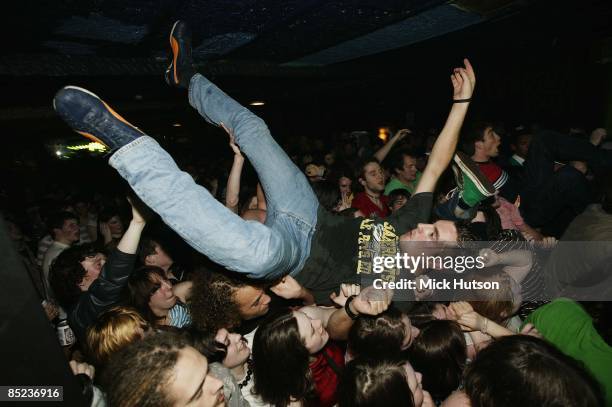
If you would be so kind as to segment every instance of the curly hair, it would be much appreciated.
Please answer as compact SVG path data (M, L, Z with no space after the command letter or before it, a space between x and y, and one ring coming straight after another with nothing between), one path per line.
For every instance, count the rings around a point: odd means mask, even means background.
M78 299L81 293L80 285L87 272L81 264L87 257L95 256L97 252L92 244L87 244L68 248L59 254L59 255L52 263L50 267L49 276L50 284L59 303L66 308L70 308Z
M240 325L241 319L238 305L234 299L234 295L237 289L250 285L246 282L238 278L234 278L222 273L203 270L194 274L192 293L188 306L192 319L193 326L200 331L216 333L221 328L231 329Z
M181 350L192 345L189 340L179 335L165 332L147 336L141 341L134 342L112 355L106 369L103 373L102 383L107 391L109 405L118 407L141 406L155 406L162 407L175 405L171 395L165 394L169 390L169 386L174 379L174 370Z

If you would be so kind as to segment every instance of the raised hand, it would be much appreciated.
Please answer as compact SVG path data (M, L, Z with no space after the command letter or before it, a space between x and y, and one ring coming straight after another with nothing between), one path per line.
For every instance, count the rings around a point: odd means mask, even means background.
M330 293L330 298L333 302L343 308L349 296L355 295L359 295L361 290L361 286L354 284L341 284L340 289L338 295L334 292Z
M479 255L483 260L485 266L488 267L495 266L493 265L499 264L500 260L500 255L496 252L494 250L487 248L485 248L480 250Z
M225 124L221 122L220 125L227 133L229 137L229 144L235 155L238 156L242 157L242 154L240 148L236 145L234 136L233 131L227 128Z
M520 334L532 336L539 338L544 338L541 334L533 324L529 323L528 323L521 329Z
M466 57L463 61L464 63L464 67L459 67L454 69L451 75L451 80L453 87L453 100L469 99L471 98L475 87L476 80L474 71L468 59Z
M142 224L146 223L145 216L142 215L147 211L144 208L144 203L137 198L128 196L127 199L131 206L132 210L132 222ZM109 232L110 234L110 229Z
M471 312L466 312L462 314L458 317L457 321L464 331L481 331L485 328L486 318L482 316L474 311L469 311Z
M270 290L277 295L282 298L289 299L294 299L301 298L303 291L302 286L291 276L287 275L280 280L276 285L270 287Z
M454 302L449 305L449 307L455 315L459 318L465 313L472 312L474 311L471 305L467 302L463 301L458 301L460 302Z
M386 310L391 302L393 295L393 290L382 290L376 289L372 286L370 286L361 291L359 294L351 303L353 310L360 314L373 315L378 315Z
M407 136L413 133L412 132L410 129L401 129L396 132L395 136L397 139L397 141L401 141L403 139Z
M99 226L100 232L103 237L104 241L105 244L109 243L112 239L112 235L110 229L110 228L107 222L100 222Z
M94 366L88 364L83 362L78 362L75 360L71 360L69 363L71 369L74 375L83 374L87 375L90 379L94 380L95 370Z

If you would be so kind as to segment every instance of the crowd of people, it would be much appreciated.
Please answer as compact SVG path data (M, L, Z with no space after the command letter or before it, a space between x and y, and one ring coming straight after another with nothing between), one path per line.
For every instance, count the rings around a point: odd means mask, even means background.
M572 296L574 288L606 281L612 260L612 182L612 152L603 128L562 132L526 125L516 127L486 122L464 123L476 84L476 72L467 59L451 72L450 112L438 131L398 130L382 145L361 132L334 141L303 140L286 152L276 142L263 121L193 69L188 26L178 21L170 33L172 60L165 77L169 85L188 90L188 102L210 123L227 131L233 159L224 178L179 166L159 144L87 90L73 86L62 88L53 99L56 112L76 132L109 148L109 163L130 186L128 197L66 192L47 197L44 205L19 213L3 212L10 236L37 291L50 325L62 325L62 344L75 374L86 375L92 405L129 406L518 406L612 406L612 350L608 333ZM485 269L470 274L475 278L501 284L501 291L464 293L440 302L423 289L394 290L372 287L375 257L470 249L483 258ZM573 267L564 267L562 244L566 240L609 243L591 246L572 257ZM408 278L424 282L454 270L421 267ZM246 186L242 174L247 159L258 175L254 183ZM391 266L380 275L388 283L405 275ZM75 338L65 336L66 321ZM595 300L610 293L604 289Z

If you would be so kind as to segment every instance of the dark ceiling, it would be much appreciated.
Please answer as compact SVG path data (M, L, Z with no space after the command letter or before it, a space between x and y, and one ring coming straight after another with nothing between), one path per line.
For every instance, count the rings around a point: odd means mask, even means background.
M28 26L27 35L14 36L4 46L0 74L65 76L70 75L147 74L156 73L166 60L168 31L176 19L188 21L194 33L194 52L197 63L224 61L222 70L260 74L273 67L301 67L324 66L413 44L495 18L503 17L521 10L530 2L507 0L450 2L437 0L283 0L60 0L56 1L19 2L16 7L24 7L23 14L28 18L12 20L20 27ZM38 58L38 63L29 63Z
M283 0L26 0L11 3L11 14L5 14L3 51L0 57L0 123L6 130L39 135L65 131L50 108L54 92L66 83L88 87L117 106L119 110L149 126L152 133L161 133L176 120L187 120L196 116L187 112L184 95L166 88L162 79L168 56L168 33L175 19L185 19L193 29L195 61L199 70L210 76L243 103L262 98L269 102L260 112L282 128L292 128L291 117L315 117L328 125L346 128L347 120L355 120L355 126L369 125L366 114L393 121L389 106L401 102L405 109L421 110L440 118L431 101L448 97L447 72L467 54L478 66L480 92L502 99L487 84L496 84L500 91L513 92L517 87L509 78L517 67L530 67L529 76L518 80L525 89L540 88L542 95L553 103L548 109L556 109L555 83L569 83L563 75L570 75L576 60L609 69L612 10L609 0L538 1L534 0ZM569 61L552 79L547 69Z

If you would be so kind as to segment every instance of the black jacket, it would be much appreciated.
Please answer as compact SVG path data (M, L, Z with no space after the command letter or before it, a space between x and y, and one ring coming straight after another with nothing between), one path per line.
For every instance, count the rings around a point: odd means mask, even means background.
M97 279L92 283L87 291L82 293L77 302L69 311L68 320L69 324L79 341L84 341L87 328L95 322L100 314L118 303L123 289L126 285L129 277L133 270L136 257L136 255L124 253L115 248L110 254Z

